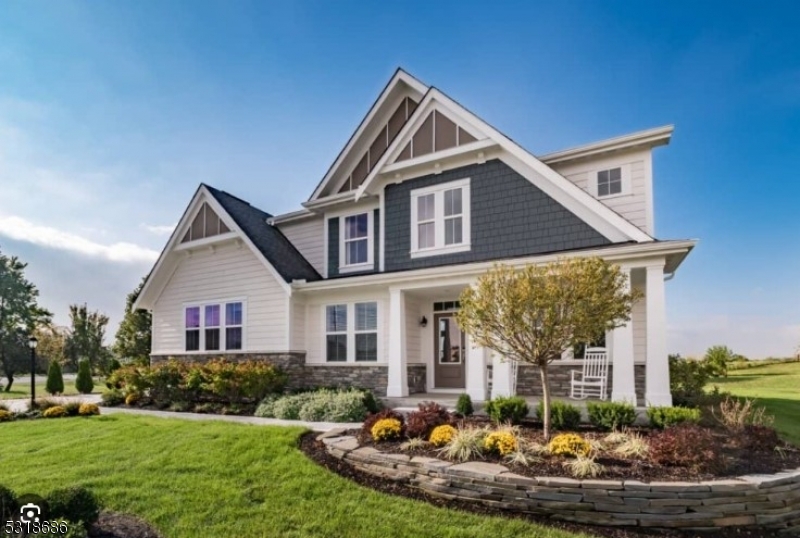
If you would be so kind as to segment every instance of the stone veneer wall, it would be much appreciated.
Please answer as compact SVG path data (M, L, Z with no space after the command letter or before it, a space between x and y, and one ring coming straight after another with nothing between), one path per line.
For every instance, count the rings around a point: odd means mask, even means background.
M194 354L176 355L151 355L151 364L157 364L171 358L189 362L205 362L218 358L234 361L259 360L268 362L283 369L288 375L288 389L295 389L321 387L353 387L369 389L377 396L385 396L388 380L388 367L384 364L305 364L305 352L287 352L285 353L242 353L238 354L224 353L217 355ZM426 364L414 364L408 366L408 385L410 394L425 392L426 384Z
M559 364L555 362L548 367L548 371L552 395L557 398L568 398L570 394L571 371L582 371L582 364ZM517 394L524 396L542 397L542 393L540 372L536 366L520 365L517 378ZM634 364L635 386L638 401L643 403L645 396L645 377L646 365L642 364ZM607 388L609 399L611 394L613 374L613 365L609 365Z
M715 480L699 482L642 482L630 480L578 480L556 477L526 477L510 472L505 466L484 462L470 462L457 464L432 458L383 453L371 447L360 447L355 437L349 436L340 428L318 436L325 445L328 453L364 472L419 488L434 496L478 502L505 510L546 515L554 519L595 525L701 529L706 530L723 527L762 527L776 529L787 536L800 534L800 469L772 475L743 476L732 480Z

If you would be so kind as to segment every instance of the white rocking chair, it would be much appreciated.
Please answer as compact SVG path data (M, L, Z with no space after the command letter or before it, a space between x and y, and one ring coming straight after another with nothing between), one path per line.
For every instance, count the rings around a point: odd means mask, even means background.
M587 348L584 355L582 372L575 370L571 370L571 384L570 399L585 399L589 397L597 397L602 400L607 399L608 359L607 349L603 348ZM577 374L580 378L576 379Z

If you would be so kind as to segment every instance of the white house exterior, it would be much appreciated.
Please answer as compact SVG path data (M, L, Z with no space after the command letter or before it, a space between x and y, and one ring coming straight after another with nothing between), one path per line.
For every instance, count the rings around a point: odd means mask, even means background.
M630 323L605 335L611 361L610 392L613 400L665 405L671 404L666 342L665 284L695 244L692 240L655 240L652 150L671 141L671 125L536 157L438 90L398 69L301 210L272 216L229 194L201 184L147 280L135 306L153 311L153 361L174 357L193 361L223 356L239 359L255 358L273 361L289 371L294 386L363 386L394 398L422 392L467 392L476 401L515 391L510 364L462 336L453 318L460 292L496 262L512 265L539 264L565 257L599 256L620 266L644 295L635 306ZM580 359L567 354L552 367L556 395L567 395L569 370L580 368ZM516 393L540 395L537 371L522 365L517 375Z

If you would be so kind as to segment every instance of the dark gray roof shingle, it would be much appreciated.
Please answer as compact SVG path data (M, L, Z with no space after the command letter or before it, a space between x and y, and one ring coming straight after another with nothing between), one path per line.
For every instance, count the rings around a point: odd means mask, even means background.
M303 279L310 281L318 280L322 278L314 268L284 235L279 229L267 223L267 219L273 216L252 206L247 202L226 192L204 185L210 193L220 204L255 246L273 266L286 282Z

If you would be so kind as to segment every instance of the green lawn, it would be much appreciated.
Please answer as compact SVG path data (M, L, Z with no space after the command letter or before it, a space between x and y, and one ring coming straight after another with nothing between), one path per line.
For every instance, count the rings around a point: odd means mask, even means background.
M736 395L755 398L769 410L775 417L775 426L785 438L800 445L800 361L791 363L775 364L742 370L731 371L728 377L715 379L708 385L712 386L717 385L721 390L730 392Z
M204 536L248 538L280 536L287 537L472 537L503 536L553 538L573 538L579 536L515 520L478 516L435 507L428 504L374 492L331 473L310 461L296 447L300 429L114 415L87 419L77 418L0 423L0 480L18 493L42 493L63 485L80 484L92 489L108 509L137 514L158 527L169 538L193 538Z
M0 391L0 400L17 399L30 398L30 376L25 376L16 378L9 393L4 390L6 380L4 377L0 382L3 387ZM51 396L45 391L46 381L46 376L36 376L36 394L37 398L42 398ZM76 395L78 392L75 387L75 383L74 379L64 379L64 395ZM100 377L95 379L94 393L101 393L105 388Z

